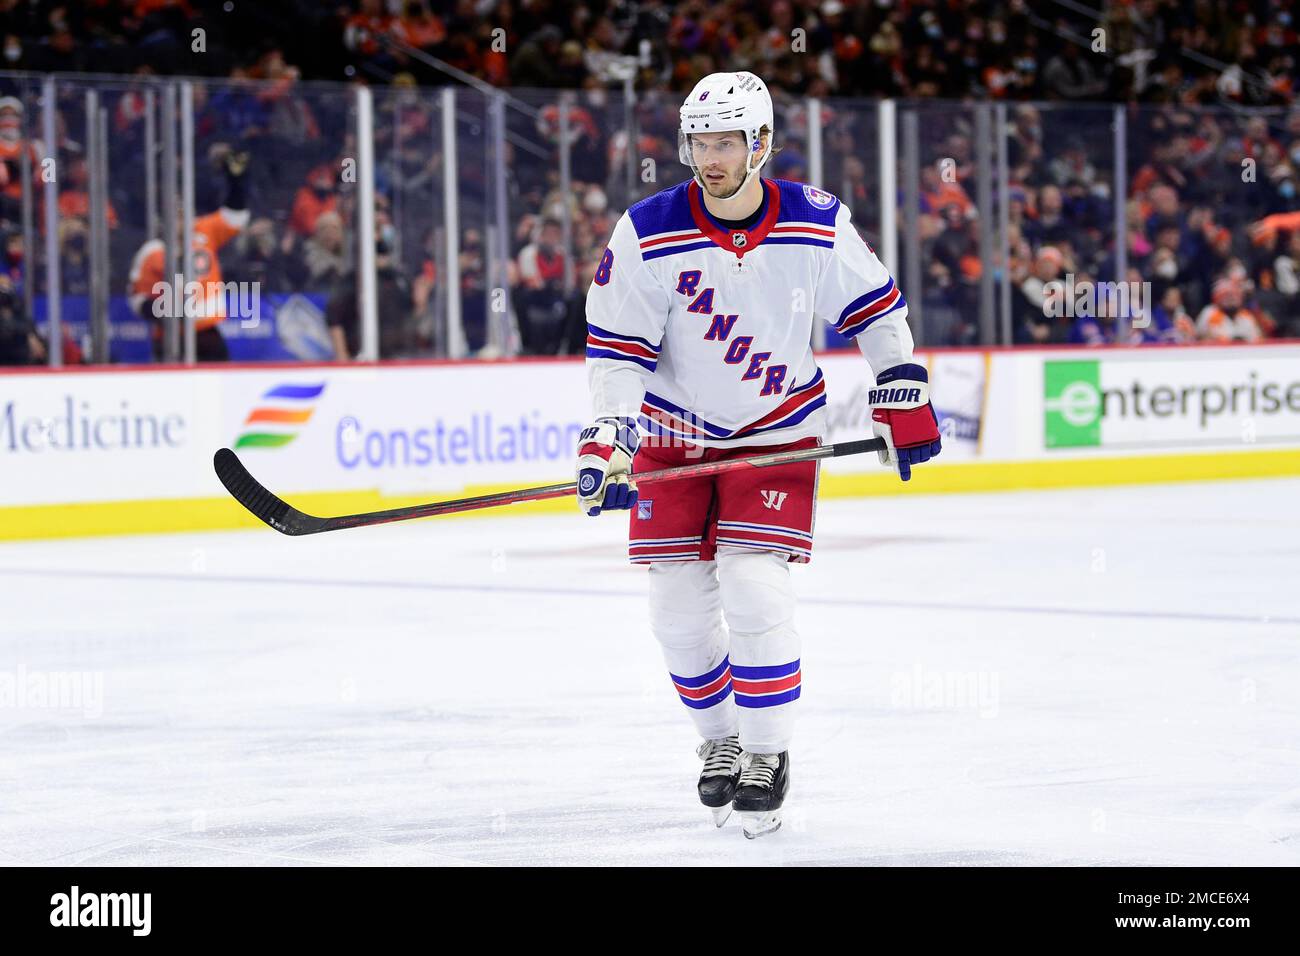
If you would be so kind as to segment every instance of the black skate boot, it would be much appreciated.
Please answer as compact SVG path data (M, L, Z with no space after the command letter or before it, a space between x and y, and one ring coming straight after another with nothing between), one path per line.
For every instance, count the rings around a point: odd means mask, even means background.
M744 764L735 793L733 806L741 815L743 833L748 840L779 830L781 823L781 808L789 787L789 751L778 754L744 754Z
M722 827L732 812L732 804L740 771L740 761L741 749L738 736L733 736L716 740L705 740L697 749L697 754L705 761L698 784L698 792L701 802L711 810L716 827Z

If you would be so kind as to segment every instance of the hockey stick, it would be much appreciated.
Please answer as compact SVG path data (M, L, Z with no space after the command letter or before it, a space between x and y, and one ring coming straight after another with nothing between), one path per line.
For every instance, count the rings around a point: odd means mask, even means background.
M223 447L213 455L216 474L229 493L253 515L281 533L296 536L494 507L507 504L556 498L577 494L575 482L522 489L475 497L422 504L382 511L326 518L309 515L292 507L260 484L248 471L235 453ZM884 438L873 438L810 448L773 452L767 454L673 467L633 476L638 487L681 478L709 476L746 467L765 467L880 451L885 448Z

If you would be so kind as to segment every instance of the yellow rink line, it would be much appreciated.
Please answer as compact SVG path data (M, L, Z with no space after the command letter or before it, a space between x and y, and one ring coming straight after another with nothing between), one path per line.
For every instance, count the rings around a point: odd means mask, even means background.
M859 474L822 474L820 495L839 498L903 494L929 494L1122 485L1293 476L1300 475L1300 449L998 462L933 463L914 468L912 481L904 484L888 471ZM190 498L0 507L0 540L12 540L196 531L264 527L230 498ZM382 510L428 501L426 496L385 496L375 490L289 494L282 496L296 507L313 514L334 515ZM466 517L575 512L577 507L568 498L526 503L448 517ZM511 485L479 485L440 497L463 497L509 490Z

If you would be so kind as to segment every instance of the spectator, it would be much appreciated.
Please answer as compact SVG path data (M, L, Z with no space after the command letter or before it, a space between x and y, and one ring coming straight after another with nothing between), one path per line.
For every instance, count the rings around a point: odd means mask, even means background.
M251 221L249 227L232 242L233 258L228 272L232 280L257 284L263 294L287 291L296 287L297 283L291 277L292 267L285 259L275 232L275 223L268 217L260 217Z
M1013 307L1013 311L1018 313L1024 323L1018 341L1039 344L1064 341L1066 324L1057 320L1064 312L1064 303L1058 294L1049 301L1050 283L1059 283L1063 271L1064 257L1059 250L1051 246L1045 246L1034 258L1032 271L1026 273L1016 288L1021 301Z
M1214 283L1212 302L1202 310L1196 321L1198 337L1203 340L1223 343L1232 342L1257 342L1263 337L1259 318L1244 305L1242 284L1239 279L1221 278Z
M568 350L571 333L571 316L577 304L565 291L565 276L568 259L562 245L562 227L559 221L550 218L543 220L536 240L523 248L516 262L521 287L516 294L516 309L520 318L525 350L531 354L557 354Z
M62 292L69 296L78 297L90 295L90 262L88 252L88 229L85 220L78 217L69 217L59 221L60 275Z
M250 213L247 205L246 182L249 154L230 152L224 157L227 185L225 202L218 210L194 220L194 234L190 237L196 273L192 280L198 283L203 294L194 304L197 358L201 361L224 361L229 359L229 351L219 327L225 316L225 298L217 292L224 282L218 252L249 224ZM184 298L189 309L187 290L173 290L173 280L165 274L165 248L162 240L152 239L145 242L136 253L131 269L128 290L129 300L133 311L151 325L155 359L161 358L164 336L160 313L182 318L173 308L177 300ZM177 235L178 246L183 237ZM171 296L162 303L157 300Z
M316 220L313 236L304 244L303 253L307 273L306 280L311 289L327 288L336 284L351 270L351 259L345 244L345 233L343 221L339 214L331 211L321 214Z
M1300 229L1289 233L1283 250L1274 261L1275 292L1276 312L1281 317L1280 332L1283 336L1294 338L1300 337Z
M25 312L22 301L7 276L0 275L0 365L8 366L37 364L46 360L45 344L38 334L35 326Z
M6 233L3 240L4 257L0 265L0 276L7 277L14 288L21 294L26 277L27 257L22 233L18 231Z
M0 97L0 208L6 218L17 219L22 197L22 180L21 171L22 155L25 150L29 157L33 187L38 189L40 182L40 164L42 145L37 141L31 141L23 136L23 128L25 109L21 101L14 96Z
M1134 344L1149 343L1164 343L1181 344L1195 341L1197 336L1194 322L1184 307L1180 288L1171 284L1165 290L1159 301L1152 310L1151 322L1148 327L1134 330L1137 335Z
M84 157L76 156L67 165L67 187L59 192L59 210L61 216L88 218L90 207L88 187L89 177L86 163ZM107 203L107 222L110 229L116 229L119 224L118 214L110 199Z
M335 190L336 172L330 164L321 164L312 168L304 185L298 189L294 199L293 208L289 223L291 229L300 237L307 238L314 234L318 218L324 213L334 211L339 203Z
M526 87L556 87L560 85L563 74L559 64L559 57L563 34L558 27L548 24L520 46L511 63L511 81L515 84Z
M427 298L422 302L418 300L409 278L402 272L394 254L396 231L387 212L376 210L375 222L376 266L378 284L379 358L399 358L417 355L429 346L427 332L420 320ZM358 355L361 348L361 325L358 310L357 278L355 272L349 272L336 284L329 297L326 319L337 361L345 361Z
M1059 52L1049 59L1043 71L1043 81L1044 91L1049 99L1078 100L1091 100L1102 99L1108 85L1098 74L1091 61L1080 52L1080 48L1076 43L1066 41Z

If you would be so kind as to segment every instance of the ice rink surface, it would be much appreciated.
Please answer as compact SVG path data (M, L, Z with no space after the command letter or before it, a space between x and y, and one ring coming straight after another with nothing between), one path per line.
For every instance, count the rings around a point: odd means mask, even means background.
M624 518L584 519L580 514L431 520L289 540L268 530L0 545L0 678L8 673L10 697L0 711L0 861L9 864L1212 864L1300 865L1300 479L822 502L813 564L796 569L805 684L784 830L751 844L735 821L716 831L694 796L696 739L645 623L643 570L623 561Z

